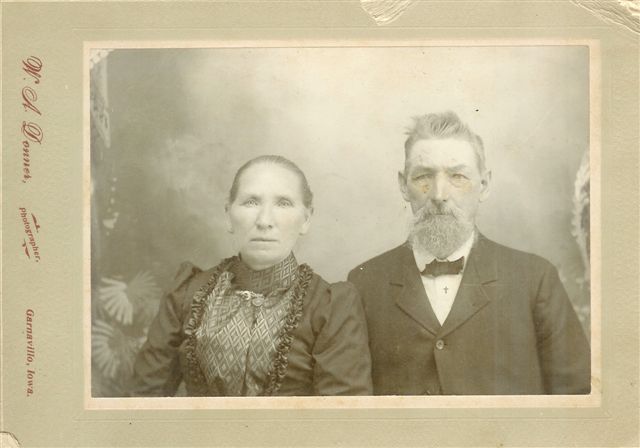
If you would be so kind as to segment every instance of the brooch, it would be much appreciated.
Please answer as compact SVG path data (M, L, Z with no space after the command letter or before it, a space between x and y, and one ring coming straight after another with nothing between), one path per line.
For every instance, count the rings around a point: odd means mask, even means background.
M258 307L262 306L265 301L265 295L261 294L250 291L244 290L236 291L239 297L246 301L250 301L253 306Z

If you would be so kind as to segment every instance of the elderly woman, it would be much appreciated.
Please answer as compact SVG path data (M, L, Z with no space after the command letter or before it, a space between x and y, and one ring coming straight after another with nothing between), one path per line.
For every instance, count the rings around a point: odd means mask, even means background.
M239 255L224 260L214 268L203 271L190 264L184 264L149 330L148 338L135 363L132 394L138 396L173 396L183 379L189 396L364 395L372 393L369 350L364 316L358 293L350 283L328 284L306 264L298 264L292 251L299 237L307 232L312 214L312 193L303 172L292 162L280 156L262 156L249 161L238 170L232 184L226 209L228 229L238 247Z

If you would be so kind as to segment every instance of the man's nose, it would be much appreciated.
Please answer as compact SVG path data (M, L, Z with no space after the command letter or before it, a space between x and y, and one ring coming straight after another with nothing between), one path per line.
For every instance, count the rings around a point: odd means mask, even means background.
M266 206L261 207L258 214L256 218L256 227L263 229L273 227L273 214L272 210L270 206L264 205Z
M432 186L431 191L431 198L435 200L439 200L441 201L449 199L449 189L448 180L445 175L439 174L434 177Z

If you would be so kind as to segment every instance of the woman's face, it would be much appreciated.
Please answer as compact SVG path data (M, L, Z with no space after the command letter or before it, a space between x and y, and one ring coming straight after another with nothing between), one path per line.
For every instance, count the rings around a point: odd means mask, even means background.
M235 199L232 203L227 205L227 222L243 260L250 267L255 270L265 269L285 259L293 249L298 237L306 232L310 224L311 211L304 206L301 181L295 173L284 167L276 164L266 162L252 165L241 174Z

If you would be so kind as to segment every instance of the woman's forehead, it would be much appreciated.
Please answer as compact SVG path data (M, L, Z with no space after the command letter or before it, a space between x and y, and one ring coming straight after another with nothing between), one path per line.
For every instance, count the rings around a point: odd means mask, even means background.
M289 195L296 194L302 196L302 185L299 175L287 167L278 164L266 162L261 162L247 168L240 176L238 186L238 192L241 194L274 194Z

